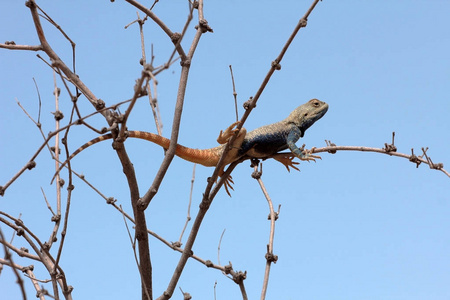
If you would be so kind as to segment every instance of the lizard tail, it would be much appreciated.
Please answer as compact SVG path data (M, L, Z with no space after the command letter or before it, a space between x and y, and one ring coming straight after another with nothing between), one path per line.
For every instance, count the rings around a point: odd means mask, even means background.
M204 166L216 166L220 158L221 154L221 146L213 148L207 149L195 149L187 147L177 144L175 155L183 159L191 162L200 164ZM128 131L128 137L141 139L149 141L154 143L162 147L166 150L168 149L170 144L170 140L159 135L147 132L139 131Z
M207 166L216 166L221 154L220 150L221 146L209 149L193 149L177 144L175 155L176 155L185 160ZM159 135L147 132L139 131L128 131L128 137L150 141L160 146L166 150L169 148L170 140ZM85 149L97 143L114 138L111 133L96 138L86 143L73 152L69 157L60 167L53 177L51 183L52 183L56 176L68 162Z

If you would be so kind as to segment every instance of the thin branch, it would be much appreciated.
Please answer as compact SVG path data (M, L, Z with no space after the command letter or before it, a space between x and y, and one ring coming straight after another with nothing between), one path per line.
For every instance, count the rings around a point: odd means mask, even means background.
M269 209L270 231L269 238L269 242L267 245L267 252L265 257L266 259L266 264L261 295L261 300L266 299L266 292L267 292L270 270L272 262L276 262L278 258L277 256L273 254L273 246L275 230L275 222L278 216L274 210L272 201L265 187L261 178L262 174L262 164L261 165L261 170L258 172L258 164L257 160L253 160L254 171L252 177L257 180L266 199L268 203Z
M141 284L145 286L146 283L145 282L143 279L144 274L143 273L141 269L137 255L136 248L136 236L133 240L130 230L128 226L127 219L124 213L122 213L123 218L124 222L130 241L130 243L132 247L133 253L138 270L140 274L141 282ZM147 300L151 300L152 299L151 295L148 294L148 289L146 288L142 289L145 291ZM120 211L124 212L123 211L122 207L120 205Z
M10 263L11 268L16 277L17 281L17 285L18 284L22 294L22 298L25 300L27 299L27 296L25 291L24 282L16 268L13 259L12 255L9 251L8 247L3 243L3 246L5 254L5 260ZM5 238L3 232L0 227L0 241L5 241Z
M153 20L166 34L174 43L178 52L182 59L183 60L185 60L186 56L186 55L183 49L180 44L177 44L177 33L173 33L165 24L165 23L158 18L150 9L148 9L143 5L136 1L132 0L126 0L126 3L127 2L134 6L143 12Z
M114 109L123 104L130 102L132 100L126 100L105 108L99 111L96 111L86 116L76 120L61 128L57 131L49 133L46 138L43 134L44 141L32 156L28 162L14 175L12 177L6 184L0 187L0 196L3 196L8 187L28 169L29 170L33 169L37 165L34 161L43 149L46 146L50 148L48 144L51 139L60 132L65 130L74 125L77 125L81 123L86 119L100 113L101 111L106 110ZM100 133L105 133L111 130L107 128L103 128ZM26 114L28 115L35 124L37 124L29 115L24 109ZM17 104L22 107L20 103Z
M194 164L193 169L191 181L191 187L190 191L188 207L186 221L179 238L178 242L181 247L182 242L182 238L187 227L187 226L191 219L190 212L192 201L192 197L195 179L195 176L196 164Z
M232 67L230 64L229 66L231 77L233 90L233 94L235 105L236 121L240 120L239 119L238 113L237 98L237 93L236 91L234 77Z
M139 208L139 188L133 165L126 151L124 143L122 142L116 144L116 151L123 167L123 171L127 179L128 186L130 191L130 198L136 223L135 231L135 235L138 242L139 260L142 274L141 278L142 282L141 287L141 298L145 300L149 294L150 300L153 299L152 271L152 267L150 255L150 250L148 241L146 217L144 211Z
M55 132L58 132L55 137L54 155L55 161L55 170L59 170L59 158L60 152L59 137L60 121L62 118L62 114L59 110L59 100L60 90L57 85L56 78L56 72L53 72L54 82L54 91L53 93L55 97ZM61 211L61 197L62 199L61 191L62 187L58 174L56 185L56 208L57 210L56 215L54 215L52 219L55 223L54 228L48 242L49 247L50 249L54 241L56 241L56 236L60 225ZM64 238L63 236L59 249L62 250L62 244L64 244ZM47 200L47 207L49 207Z
M425 159L420 156L415 156L413 150L411 155L406 154L397 152L388 151L384 148L377 148L361 146L326 146L328 147L317 148L313 148L310 150L312 154L313 153L328 152L333 154L337 151L353 151L372 152L386 154L390 156L394 156L403 158L407 159L418 166L421 163L427 164L431 169L435 169L442 172L450 178L450 173L444 169L442 163L438 163L434 164L428 160Z
M220 237L218 245L217 256L218 263L220 266L220 249L222 240L225 233L226 229L224 229Z
M16 45L15 42L11 41L12 42L4 43L0 43L0 48L2 48L10 50L17 50L36 51L40 51L44 50L43 46L41 45L37 45L33 46L29 45Z
M131 112L138 98L144 94L146 94L142 92L145 90L142 86L149 76L145 69L142 73L141 77L136 83L134 89L134 94L128 107L125 113L122 117L122 124L118 137L122 139L125 135L126 125L126 123Z
M204 32L201 26L199 26L193 40L187 56L184 60L182 55L182 64L181 75L178 88L176 104L175 105L175 111L172 125L171 142L163 161L159 169L151 186L143 197L139 200L141 209L146 209L153 198L156 194L163 179L174 156L177 145L180 124L186 90L187 82L189 74L191 60L193 57L201 36Z
M51 60L53 65L61 69L61 70L67 77L86 97L91 103L97 111L101 111L102 115L105 117L108 122L108 124L112 123L111 112L103 109L105 105L103 101L97 98L79 77L79 76L72 72L51 47L46 38L42 27L37 9L38 6L36 5L35 0L27 0L26 5L30 10L36 30L39 39L44 52L49 56Z

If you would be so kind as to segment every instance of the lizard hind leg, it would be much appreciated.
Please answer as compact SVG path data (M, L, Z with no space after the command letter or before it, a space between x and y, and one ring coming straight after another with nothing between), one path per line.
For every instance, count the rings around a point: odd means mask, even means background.
M231 197L230 189L234 191L234 190L233 186L234 182L231 175L228 175L228 176L225 180L223 184L225 190L229 197ZM219 172L219 176L222 178L224 175L224 169L222 168L223 169Z
M234 180L233 182L232 178L230 174L225 181L223 185L225 189L225 190L229 197L231 197L231 194L229 190L230 189L234 191L234 189L232 185L234 184Z
M298 171L301 171L294 165L298 165L299 163L292 160L296 157L294 154L290 153L276 153L271 157L283 164L290 173L290 171L289 166Z
M224 131L221 130L219 135L217 139L217 141L219 144L223 144L227 143L230 138L237 133L237 129L232 129L240 123L240 121L237 121L232 124Z
M238 134L237 133L237 129L232 129L241 122L239 120L228 127L225 131L221 131L217 140L221 144L225 144L229 142L233 135L237 135L235 139L232 144L229 144L229 150L225 158L224 165L228 165L236 160L240 157L239 152L244 141L247 132L245 128L241 128Z
M247 132L245 128L241 128L238 134L238 129L234 128L241 122L237 121L229 126L225 131L221 131L217 139L218 143L223 144L221 145L228 143L233 136L237 134L237 135L233 143L229 145L229 149L224 160L224 165L227 165L235 161L240 158L239 152L244 141ZM234 190L233 185L234 183L231 175L228 175L223 184L224 187L228 195L231 197L230 189ZM219 177L223 177L224 171L223 166L222 169L219 173Z

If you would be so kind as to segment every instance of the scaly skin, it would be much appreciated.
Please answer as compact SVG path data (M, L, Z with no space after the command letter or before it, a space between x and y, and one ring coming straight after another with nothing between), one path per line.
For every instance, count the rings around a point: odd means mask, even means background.
M180 157L185 160L192 162L201 164L205 166L216 166L223 150L223 146L219 146L214 148L208 149L196 149L185 147L181 145L177 144L176 155ZM156 134L142 131L127 131L127 138L135 138L149 141L154 143L162 147L167 150L170 144L170 140L166 138ZM78 154L87 148L95 144L105 140L112 139L113 135L110 133L96 138L90 141L83 145L79 148L72 154L70 156L68 160L70 160ZM63 167L64 165L60 166Z
M261 127L247 133L244 127L241 129L225 159L225 166L243 157L254 158L273 158L284 164L289 172L289 167L299 170L296 166L297 162L292 161L294 157L309 161L320 157L298 148L295 143L304 135L305 131L324 115L328 109L328 104L317 99L312 99L294 110L287 118L279 122ZM213 148L205 149L195 149L182 146L177 144L176 155L185 160L207 166L216 166L221 157L226 144L231 137L235 134L237 130L233 129L238 123L238 121L227 128L225 132L221 132L217 140L221 145ZM129 131L127 137L147 140L167 149L170 144L170 140L161 136L151 133L140 131ZM69 160L88 147L101 141L114 138L112 134L106 134L90 141L79 148L69 158ZM277 153L289 148L292 153ZM229 182L224 186L231 188L231 177ZM67 162L62 164L60 171ZM222 168L220 175L224 172Z

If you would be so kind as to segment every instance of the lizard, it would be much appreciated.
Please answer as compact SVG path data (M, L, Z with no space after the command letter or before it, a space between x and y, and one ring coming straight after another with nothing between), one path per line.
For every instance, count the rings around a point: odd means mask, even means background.
M225 131L221 131L217 140L221 145L207 149L194 149L177 144L175 154L185 160L205 166L212 167L217 165L229 140L233 135L238 134L224 160L224 166L232 163L244 157L249 158L264 159L273 158L280 162L290 171L289 167L299 170L295 165L299 163L292 160L296 157L305 161L314 161L322 157L315 155L308 151L298 148L295 143L305 134L305 131L324 115L328 109L328 104L317 99L311 99L311 100L292 111L286 119L272 124L263 126L248 132L243 127L239 130L233 129L240 121L236 122L229 126ZM157 134L141 131L128 131L126 138L136 138L146 140L154 143L162 147L167 150L170 144L170 140ZM109 133L98 137L86 143L77 149L60 167L56 174L63 168L68 161L87 148L99 142L113 138L113 134ZM228 186L233 189L231 185L233 182L230 175L225 184L225 188L229 196ZM278 153L288 148L292 153ZM225 167L222 167L219 174L221 176Z

